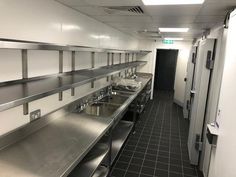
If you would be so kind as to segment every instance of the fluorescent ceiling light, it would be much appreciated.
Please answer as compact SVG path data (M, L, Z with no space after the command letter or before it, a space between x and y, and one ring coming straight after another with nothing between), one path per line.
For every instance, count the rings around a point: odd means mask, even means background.
M181 5L196 4L203 4L205 0L142 0L145 6L146 5Z
M164 38L164 40L169 40L178 41L176 40L180 41L184 39L182 38Z
M159 28L159 31L162 32L188 32L189 30L189 28Z

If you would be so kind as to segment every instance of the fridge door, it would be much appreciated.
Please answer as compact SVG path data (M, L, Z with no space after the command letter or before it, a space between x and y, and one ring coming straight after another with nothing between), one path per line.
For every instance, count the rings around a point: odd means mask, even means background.
M191 164L196 165L198 164L199 158L199 154L202 148L202 134L204 125L204 121L207 99L209 90L210 76L212 69L207 66L211 59L213 62L214 58L214 49L216 40L214 39L204 39L206 40L202 40L199 44L199 48L197 57L196 62L196 67L194 77L192 90L194 90L194 91L191 95L191 103L190 118L190 122L188 142L188 148L190 159Z

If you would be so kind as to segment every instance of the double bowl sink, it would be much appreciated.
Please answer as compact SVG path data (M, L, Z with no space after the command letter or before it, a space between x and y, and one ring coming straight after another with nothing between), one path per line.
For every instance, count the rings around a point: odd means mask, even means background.
M113 93L109 95L104 97L101 99L87 106L82 112L88 115L103 117L109 117L123 105L129 98L132 94L131 93L111 92Z

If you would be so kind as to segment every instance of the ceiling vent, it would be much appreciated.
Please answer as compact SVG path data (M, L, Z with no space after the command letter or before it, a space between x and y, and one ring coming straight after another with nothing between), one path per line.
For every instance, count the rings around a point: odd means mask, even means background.
M113 14L119 12L117 13L122 12L126 12L126 13L128 12L130 14L144 14L144 13L143 9L139 6L107 6L109 7L104 7L106 12L110 14Z

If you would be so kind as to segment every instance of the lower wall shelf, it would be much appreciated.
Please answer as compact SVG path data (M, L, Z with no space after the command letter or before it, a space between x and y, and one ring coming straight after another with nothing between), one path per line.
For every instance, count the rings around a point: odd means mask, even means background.
M69 177L89 177L93 176L100 167L99 166L103 160L104 160L107 155L109 151L109 146L106 144L99 143L90 151L74 170L70 173Z
M111 162L113 163L117 156L120 150L128 137L132 130L134 124L133 122L125 121L120 121L114 129L112 133L112 147L111 158Z

